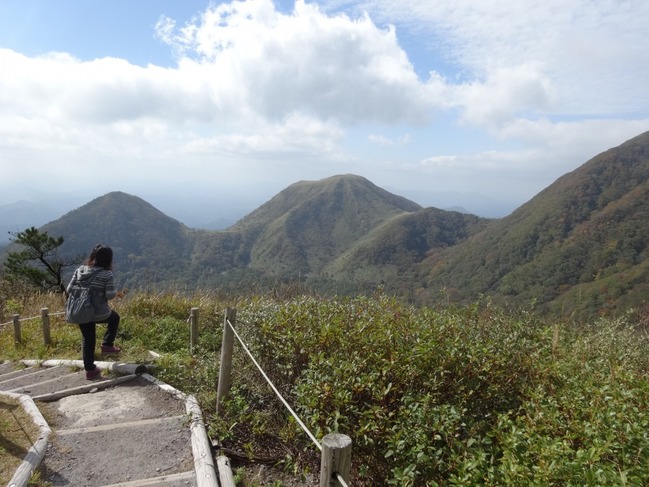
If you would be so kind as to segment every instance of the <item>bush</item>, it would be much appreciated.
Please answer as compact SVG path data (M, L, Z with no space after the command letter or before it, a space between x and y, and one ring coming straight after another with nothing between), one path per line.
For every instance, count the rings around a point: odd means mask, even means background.
M353 441L352 484L356 486L511 485L644 485L649 483L649 411L646 406L649 401L647 339L644 321L646 310L631 312L617 320L602 320L589 324L546 323L530 311L505 311L483 301L468 307L414 308L383 294L351 299L321 299L312 296L227 298L207 296L135 295L116 304L123 318L121 336L125 361L144 360L149 349L163 353L157 373L162 380L199 399L211 435L223 445L251 458L273 459L292 472L319 471L319 453L239 345L235 343L231 391L218 416L214 413L224 307L237 306L237 331L261 367L317 439L330 432L347 433ZM80 337L76 328L53 319L53 348L42 347L38 320L24 321L25 344L14 348L10 327L0 332L1 358L36 357L78 358ZM38 315L44 303L54 311L56 303L43 294L32 298L8 296L7 304L20 308L22 316ZM198 306L202 331L194 355L189 354L189 310Z

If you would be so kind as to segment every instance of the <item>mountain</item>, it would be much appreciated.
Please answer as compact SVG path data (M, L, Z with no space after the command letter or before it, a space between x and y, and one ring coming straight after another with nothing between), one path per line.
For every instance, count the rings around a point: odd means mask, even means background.
M527 306L534 302L543 310L581 318L601 313L616 313L643 302L649 288L649 131L595 157L559 179L503 219L492 219L420 205L382 189L358 175L339 175L317 181L301 181L291 185L227 229L218 231L191 229L137 197L118 192L99 197L41 228L53 236L64 236L64 255L85 254L99 241L114 247L116 275L123 286L146 288L223 289L240 292L269 290L280 281L300 281L320 293L370 293L379 286L416 304L467 303L484 296L501 305ZM218 214L218 208L205 208L205 214Z
M492 221L473 215L434 208L424 208L413 212L403 213L383 223L363 238L358 240L345 252L326 266L325 271L328 275L337 279L357 283L359 288L370 289L380 285L402 294L412 292L420 278L417 274L417 264L424 260L431 251L451 248L485 228Z
M267 280L271 281L296 279L310 281L320 277L326 267L377 229L399 216L421 210L420 206L411 201L383 190L364 178L353 175L340 175L317 181L300 181L285 189L225 231L217 232L201 232L197 234L192 268L197 280L203 283L210 282L214 285L224 285L224 281L231 279L233 273L244 282Z
M355 175L336 176L318 181L301 181L290 186L234 225L228 230L240 233L245 241L250 242L249 252L250 256L249 266L254 269L275 274L316 273L323 269L327 264L379 226L400 215L422 209L419 205L381 189L366 179Z
M431 290L446 288L457 300L472 299L481 294L492 295L497 301L515 304L521 304L535 300L546 309L580 315L613 311L641 302L649 289L649 263L646 259L649 241L649 131L593 158L575 170L563 176L509 216L495 221L479 233L451 248L434 251L418 265L419 272L426 275L424 286Z
M87 256L94 245L101 243L112 247L114 252L114 265L120 286L146 286L158 283L172 282L184 278L184 269L188 268L193 247L192 231L179 222L167 216L140 198L121 192L113 192L93 200L40 228L53 236L63 236L65 240L61 250L62 254Z

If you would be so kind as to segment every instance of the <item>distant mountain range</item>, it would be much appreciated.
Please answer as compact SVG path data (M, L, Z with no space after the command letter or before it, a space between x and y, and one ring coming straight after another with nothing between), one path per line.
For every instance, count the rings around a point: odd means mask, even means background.
M533 302L544 310L578 318L603 313L615 313L643 302L649 289L649 223L649 131L599 155L565 175L504 219L488 219L458 211L427 208L380 188L358 175L340 175L317 181L302 181L291 185L226 230L215 231L191 229L137 197L119 192L108 193L40 227L51 235L65 237L62 254L86 253L99 241L111 246L115 252L115 272L120 284L131 288L192 290L218 288L241 292L268 290L279 283L297 281L322 294L372 293L378 286L418 304L469 302L484 296L502 305L527 306Z

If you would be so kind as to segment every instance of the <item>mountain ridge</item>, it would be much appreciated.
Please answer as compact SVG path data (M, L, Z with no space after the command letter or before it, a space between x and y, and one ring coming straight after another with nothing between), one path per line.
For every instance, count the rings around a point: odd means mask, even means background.
M486 295L498 303L517 306L536 301L544 310L582 316L617 311L641 301L644 290L649 291L649 227L644 224L649 216L649 131L598 155L557 180L504 218L490 219L421 205L382 189L361 176L345 174L314 181L296 181L225 230L190 229L137 197L119 192L107 193L43 226L43 231L66 238L64 251L86 253L98 240L115 248L117 273L130 286L239 289L267 289L282 281L299 281L320 293L348 293L369 292L380 286L417 304L467 302Z

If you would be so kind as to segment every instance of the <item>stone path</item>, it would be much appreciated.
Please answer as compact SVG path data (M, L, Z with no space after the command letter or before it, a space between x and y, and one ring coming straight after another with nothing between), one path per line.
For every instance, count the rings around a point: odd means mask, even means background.
M107 362L97 362L103 370L101 381L88 381L76 361L23 361L19 364L9 363L0 364L0 391L33 400L37 416L42 415L46 423L40 443L35 444L14 478L13 485L25 485L32 471L40 465L42 479L53 486L132 487L143 486L217 486L216 470L199 408L194 398L186 395L155 379L140 366Z

